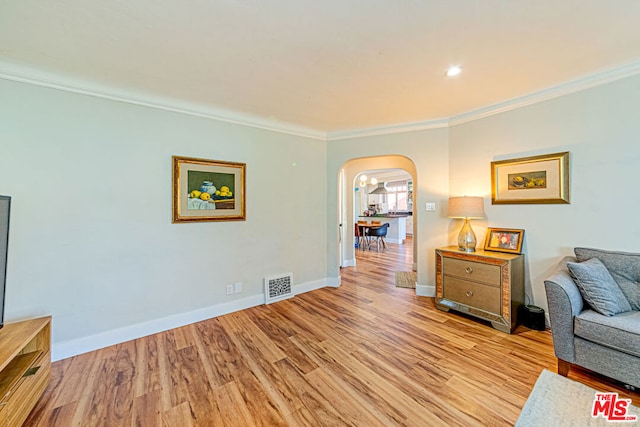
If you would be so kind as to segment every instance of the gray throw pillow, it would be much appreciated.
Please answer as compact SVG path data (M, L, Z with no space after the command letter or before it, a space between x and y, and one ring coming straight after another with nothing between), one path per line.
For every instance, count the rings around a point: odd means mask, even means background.
M640 310L640 254L624 252L612 251L590 248L576 247L574 251L578 262L582 262L592 258L597 258L603 263L626 297L633 310Z
M632 310L631 306L620 288L602 262L598 258L593 258L580 263L572 262L568 262L567 266L571 274L575 280L581 294L585 300L595 311L606 316L612 316L623 312L627 312Z

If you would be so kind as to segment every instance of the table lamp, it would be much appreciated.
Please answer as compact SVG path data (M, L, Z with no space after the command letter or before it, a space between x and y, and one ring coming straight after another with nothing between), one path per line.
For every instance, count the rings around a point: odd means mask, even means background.
M482 197L450 197L448 207L448 218L460 218L465 220L458 236L458 250L468 252L475 252L477 241L476 237L470 225L469 219L479 219L484 218L484 201Z

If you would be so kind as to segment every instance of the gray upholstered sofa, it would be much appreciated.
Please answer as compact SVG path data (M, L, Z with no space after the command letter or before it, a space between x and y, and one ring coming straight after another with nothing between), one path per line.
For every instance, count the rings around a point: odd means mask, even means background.
M640 388L640 254L608 251L585 248L574 248L576 256L563 258L556 270L545 281L545 285L555 354L558 359L558 373L566 377L572 364L577 365L633 386Z

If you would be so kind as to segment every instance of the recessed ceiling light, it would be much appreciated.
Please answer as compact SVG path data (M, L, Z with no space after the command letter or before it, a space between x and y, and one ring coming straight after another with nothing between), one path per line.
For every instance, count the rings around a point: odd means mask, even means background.
M459 66L452 66L447 70L446 75L449 77L451 77L459 75L461 72L461 67Z

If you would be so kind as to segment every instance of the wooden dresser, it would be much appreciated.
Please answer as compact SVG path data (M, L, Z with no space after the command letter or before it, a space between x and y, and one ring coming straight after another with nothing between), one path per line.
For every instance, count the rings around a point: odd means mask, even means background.
M51 316L19 322L5 324L0 331L0 426L21 426L48 385L51 370L50 335Z
M436 306L440 309L446 311L453 309L491 322L494 328L510 334L516 326L518 309L524 303L524 256L520 255L478 250L472 253L459 251L456 246L436 249Z

